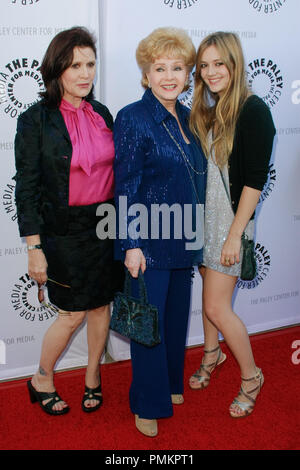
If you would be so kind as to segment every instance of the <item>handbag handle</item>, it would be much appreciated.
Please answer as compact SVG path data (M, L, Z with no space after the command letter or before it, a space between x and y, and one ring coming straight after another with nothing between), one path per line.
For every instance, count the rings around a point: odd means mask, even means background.
M223 174L220 168L219 169L220 173L223 184L228 198L231 209L232 209L233 215L235 215L232 208L231 199L229 194L228 189L225 182ZM241 237L241 239L248 239L248 237L245 233L245 231L243 231L243 233Z
M139 287L139 296L141 300L144 304L148 304L148 302L147 291L143 274L140 267L138 275ZM132 277L128 269L126 272L124 284L124 294L128 296L131 296L131 283Z

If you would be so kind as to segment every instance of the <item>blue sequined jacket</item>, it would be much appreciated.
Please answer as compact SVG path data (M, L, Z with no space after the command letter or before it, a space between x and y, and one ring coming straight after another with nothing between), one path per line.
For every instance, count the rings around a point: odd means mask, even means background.
M118 238L116 242L116 259L124 259L126 249L141 248L146 259L147 268L166 269L182 268L194 266L195 250L186 249L186 242L191 241L189 235L185 236L185 228L181 225L182 237L178 239L171 221L170 238L164 238L161 220L156 218L151 211L154 205L166 204L170 207L174 204L178 204L182 210L185 204L193 205L196 201L194 189L182 155L178 148L162 124L164 122L179 145L185 150L189 147L185 144L176 119L156 98L148 88L140 101L128 105L118 113L114 126L114 135L116 156L115 161L115 195L118 226ZM130 231L130 224L137 223L137 217L141 213L133 211L138 206L131 206L138 203L147 208L147 224L144 217L138 228L145 235L136 239L127 235ZM182 105L177 100L176 111L182 127L191 142L193 137L188 128L189 109ZM203 171L206 167L206 160L200 147L193 142L196 155L194 150L193 166ZM205 192L205 170L202 175L197 177L197 203L204 204ZM156 232L158 219L160 221L159 234ZM126 201L127 212L123 210L125 206L124 201Z

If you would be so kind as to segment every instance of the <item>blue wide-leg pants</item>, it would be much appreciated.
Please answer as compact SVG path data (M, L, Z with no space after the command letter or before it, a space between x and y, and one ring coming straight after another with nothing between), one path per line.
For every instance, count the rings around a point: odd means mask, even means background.
M153 419L172 416L173 408L171 401L171 394L183 394L183 380L184 358L188 320L190 305L191 279L191 269L182 269L164 270L146 269L144 276L149 303L156 305L158 309L161 344L149 348L131 340L132 380L129 397L131 411L145 419ZM138 296L138 280L132 279L132 296Z

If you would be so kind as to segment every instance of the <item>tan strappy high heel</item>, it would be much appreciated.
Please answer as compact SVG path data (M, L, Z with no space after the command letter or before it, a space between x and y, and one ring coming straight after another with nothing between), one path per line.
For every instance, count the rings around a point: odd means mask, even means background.
M244 378L240 379L245 382L254 381L259 382L257 386L251 390L247 391L243 390L242 385L238 397L232 402L231 407L236 404L243 413L235 413L231 408L229 411L230 415L234 418L241 418L250 415L253 411L257 397L260 392L264 382L264 377L261 369L257 369L258 371L256 375L248 379ZM237 398L241 395L243 396L249 401L245 402L242 402ZM256 393L255 398L250 395Z
M227 357L225 353L222 353L220 346L219 346L212 350L204 350L204 353L207 354L213 353L219 350L218 355L216 361L209 364L204 364L202 358L202 363L199 368L190 378L189 384L191 388L195 390L198 389L202 389L206 388L209 384L212 372L216 369L217 366L221 366L225 361ZM206 375L201 374L202 371L204 371Z

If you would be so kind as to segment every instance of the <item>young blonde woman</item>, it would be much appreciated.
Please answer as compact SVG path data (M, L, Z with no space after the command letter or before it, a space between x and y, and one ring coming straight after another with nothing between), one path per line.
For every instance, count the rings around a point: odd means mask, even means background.
M232 298L237 279L240 275L242 255L241 238L244 231L249 238L253 238L255 209L267 177L275 130L270 111L264 102L258 97L250 93L247 87L243 53L239 39L234 33L218 32L207 36L200 45L197 53L194 98L190 121L191 129L200 140L208 161L206 200L203 297L203 321L205 338L204 355L200 367L190 379L189 384L192 389L205 389L209 384L211 373L226 360L226 355L221 351L218 341L218 332L220 331L238 363L241 371L242 385L239 393L232 403L229 410L231 417L238 418L246 416L253 411L256 399L264 382L262 370L256 366L246 327L232 309Z

